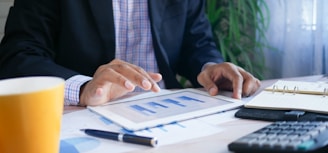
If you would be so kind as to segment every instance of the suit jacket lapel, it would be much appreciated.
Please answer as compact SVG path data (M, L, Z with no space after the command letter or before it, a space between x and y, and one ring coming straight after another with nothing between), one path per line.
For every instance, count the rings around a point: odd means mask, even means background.
M180 83L176 80L176 78L175 74L170 67L170 63L167 54L164 49L161 43L161 39L160 34L162 23L165 11L167 5L169 5L170 0L148 0L150 23L151 21L151 28L153 40L153 43L155 54L160 71L160 72L163 76L164 81L166 86L166 88L180 88L182 87Z
M110 0L89 0L90 5L96 24L100 35L103 41L104 46L106 51L105 50L105 54L112 58L111 60L116 57L115 56L115 51L114 53L115 47L115 30L113 12L112 1Z
M160 31L160 30L162 23L162 18L164 14L165 9L167 0L148 0L149 10L149 15L151 24L151 28L154 46L156 51L160 51L161 52L164 59L167 63L169 62L168 58L161 44Z
M150 16L151 28L153 39L155 54L160 71L162 74L167 88L181 88L181 85L177 82L176 77L169 65L169 60L165 51L162 46L160 36L160 30L162 23L162 19L164 15L166 6L169 5L169 0L148 0L149 2L148 7L149 5L149 12ZM115 58L115 37L114 20L113 13L112 0L89 0L90 6L94 16L100 36L102 37L103 43L106 50L105 54L112 58Z

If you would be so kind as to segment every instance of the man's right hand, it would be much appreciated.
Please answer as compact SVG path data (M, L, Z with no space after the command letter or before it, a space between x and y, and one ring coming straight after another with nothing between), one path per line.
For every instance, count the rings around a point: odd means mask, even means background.
M156 83L162 80L161 74L157 73L146 72L145 70L137 66L118 59L114 59L114 60L107 64L100 66L96 71L94 75L92 80L91 80L82 87L80 93L80 105L85 106L89 105L91 106L100 105L122 96L134 90L136 86L137 86L145 90L150 90L154 92L159 92L160 88Z

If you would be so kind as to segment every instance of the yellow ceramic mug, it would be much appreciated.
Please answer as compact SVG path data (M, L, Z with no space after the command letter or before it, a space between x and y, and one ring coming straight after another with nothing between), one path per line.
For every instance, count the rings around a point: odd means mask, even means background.
M55 77L24 77L20 78L0 80L0 153L59 153L60 130L64 101L64 86L65 82L63 79Z

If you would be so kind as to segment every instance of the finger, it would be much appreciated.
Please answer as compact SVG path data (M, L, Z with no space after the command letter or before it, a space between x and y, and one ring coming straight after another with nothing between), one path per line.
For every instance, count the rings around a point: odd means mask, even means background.
M257 93L255 92L258 91L258 89L259 89L261 85L261 81L260 80L256 78L255 83L254 82L255 86L251 92L250 95Z
M255 93L260 86L260 81L251 74L243 69L239 67L238 69L244 79L244 81L242 95L247 97Z
M149 76L156 82L154 88L152 88L152 91L155 92L159 92L161 90L157 83L158 82L162 80L162 75L158 73L154 73L148 72Z
M260 82L257 78L251 78L244 81L245 82L243 88L243 96L246 96L247 97L253 94L257 91L260 86L261 83Z
M242 68L238 66L236 66L238 71L242 77L243 81L242 86L241 95L244 96L248 97L250 94L252 90L254 81L251 74L247 72Z
M239 70L239 67L229 64L230 66L230 67L227 72L226 74L225 72L225 77L232 82L232 88L233 90L232 97L237 99L241 99L243 90L243 77Z
M141 74L144 78L142 81L142 84L144 88L143 89L147 90L151 90L155 92L159 92L160 90L160 88L156 82L160 81L162 78L163 77L155 74L157 73L151 73L152 76L143 69L142 68L135 65L132 65L137 72ZM155 79L152 78L155 77Z
M233 91L232 97L237 99L241 99L243 84L243 80L242 78L237 76L237 78L236 78L232 81Z
M125 62L124 64L120 64L112 65L111 67L117 71L119 73L123 75L129 80L136 85L140 87L145 90L151 90L155 92L161 91L160 90L160 89L156 82L144 69L135 65L128 63ZM156 79L161 80L161 76L155 76Z
M158 82L162 80L162 75L158 73L156 73L148 72L149 76L156 82Z
M121 86L120 85L109 82L104 83L96 84L99 83L99 80L94 80L94 79L88 83L81 94L80 104L83 106L91 106L100 105L105 103L122 96L129 92L128 90Z
M94 79L95 80L97 80L97 83L100 88L104 86L105 84L110 83L114 83L120 85L121 87L125 87L128 91L132 91L135 89L135 85L127 78L120 73L119 73L114 69L105 65L106 66L101 66L101 67L97 73L95 74Z
M106 89L99 87L101 88L96 88L96 92L95 90L94 94L91 94L90 97L89 97L87 102L86 105L91 106L101 105L102 104L106 102L107 101L106 97L108 96L105 95L106 91L103 91Z
M107 97L105 93L106 93L106 87L105 89L102 85L98 85L94 83L92 79L91 81L86 84L83 89L80 96L80 103L78 103L82 106L88 106L99 105L107 101Z
M121 86L124 87L129 91L133 91L135 87L134 83L133 83L127 78L116 70L117 65L113 65L107 64L106 65L100 66L98 70L96 72L94 76L93 75L94 80L97 80L98 84L99 85L103 85L110 82Z
M218 94L218 89L216 85L207 73L201 73L197 78L197 79L201 86L202 85L204 87L206 91L208 91L209 94L213 96Z

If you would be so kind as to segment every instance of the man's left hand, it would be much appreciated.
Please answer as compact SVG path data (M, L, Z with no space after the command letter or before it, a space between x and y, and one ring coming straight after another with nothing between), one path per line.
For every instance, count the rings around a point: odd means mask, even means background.
M220 89L221 90L232 90L233 92L232 98L233 97L234 98L241 99L242 96L249 96L253 94L257 91L260 86L260 81L251 74L240 67L228 62L223 62L225 63L215 64L209 64L205 66L203 70L198 76L198 81L209 93L209 94L213 96L218 94Z

